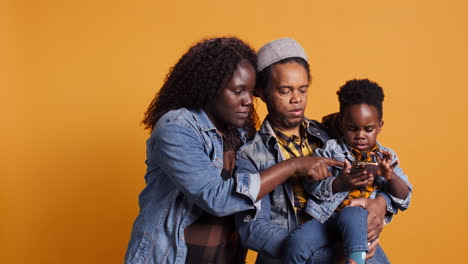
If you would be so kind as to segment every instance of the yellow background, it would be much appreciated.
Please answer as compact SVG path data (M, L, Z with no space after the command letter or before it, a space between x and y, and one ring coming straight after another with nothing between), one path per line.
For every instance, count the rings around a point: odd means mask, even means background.
M468 4L464 1L421 0L363 1L245 1L152 1L83 0L4 1L0 1L0 176L0 254L2 263L122 263L133 220L138 212L137 197L144 185L145 141L148 135L140 124L143 114L169 69L192 44L202 38L224 35L235 35L247 41L256 49L270 40L287 36L297 39L309 54L313 78L306 115L318 119L338 108L335 90L350 78L370 78L380 83L386 92L384 111L385 126L379 140L399 153L402 166L415 187L413 202L409 210L397 216L382 234L381 243L393 263L464 263L468 257L466 218L468 214L466 115L468 44ZM260 117L265 117L264 104L258 102Z

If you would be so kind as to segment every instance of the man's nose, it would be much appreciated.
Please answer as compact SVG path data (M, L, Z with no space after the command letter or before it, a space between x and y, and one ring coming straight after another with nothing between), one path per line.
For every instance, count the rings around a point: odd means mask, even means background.
M292 90L291 98L291 102L292 104L296 104L302 102L303 98L303 97L302 93L298 90L294 90L293 92Z

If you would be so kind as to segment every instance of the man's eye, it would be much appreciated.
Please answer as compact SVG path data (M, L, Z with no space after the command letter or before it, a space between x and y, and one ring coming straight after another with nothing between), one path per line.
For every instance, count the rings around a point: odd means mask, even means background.
M366 128L365 131L367 132L371 132L375 129L373 128Z
M234 90L234 94L239 95L242 93L242 90L237 89L239 90Z
M304 88L300 89L300 92L303 94L307 93L307 88Z
M290 89L281 89L280 88L279 93L285 95L290 93Z

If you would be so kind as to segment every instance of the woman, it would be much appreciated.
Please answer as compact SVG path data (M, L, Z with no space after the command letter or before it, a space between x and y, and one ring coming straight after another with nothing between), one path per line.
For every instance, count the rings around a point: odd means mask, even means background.
M162 87L148 108L143 124L152 131L147 143L147 171L145 177L147 185L139 196L140 212L135 221L125 259L125 263L244 263L245 252L240 246L232 214L242 211L250 211L255 218L257 201L297 171L303 171L309 166L306 159L296 159L300 162L289 162L258 174L240 175L233 174L236 150L255 133L256 115L252 105L252 95L255 84L256 55L250 47L237 38L216 38L200 42L189 49L172 69ZM318 169L308 168L310 172L304 173L310 175Z
M135 222L126 256L126 263L185 263L187 257L187 263L242 263L244 255L238 241L233 219L230 215L239 211L254 209L259 189L259 178L243 180L241 185L232 176L236 150L249 137L255 133L256 114L252 106L252 94L255 84L256 55L252 49L240 40L235 38L217 38L201 42L192 47L171 70L163 86L148 108L144 121L146 128L152 130L151 136L147 142L147 172L145 176L147 185L140 196L140 212Z

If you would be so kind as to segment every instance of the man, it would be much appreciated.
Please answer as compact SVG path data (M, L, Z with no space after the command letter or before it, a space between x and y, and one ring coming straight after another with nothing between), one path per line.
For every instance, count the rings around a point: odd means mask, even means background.
M236 163L238 168L236 173L260 173L299 157L309 156L313 154L314 149L322 146L329 137L321 124L316 121L308 119L304 117L310 81L310 76L308 60L303 48L294 40L287 38L283 38L268 43L258 51L258 76L255 94L265 102L269 113L255 137L252 141L239 150ZM252 219L249 212L238 214L236 220L241 238L245 246L258 252L257 263L280 263L281 251L284 247L289 233L311 217L305 213L307 202L307 196L301 184L301 177L291 177L262 199L261 208L256 218ZM388 213L395 213L389 198L383 194L368 202L368 233L369 241L375 241L370 247L369 257L375 255L368 263L390 263L381 249L377 244L378 236L382 229L384 216ZM330 245L335 243L329 243L308 259L313 263L332 263L337 251L332 249ZM369 175L361 174L360 178L365 179ZM324 169L320 166L318 170Z

